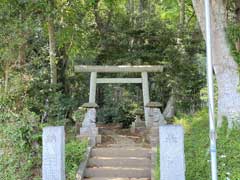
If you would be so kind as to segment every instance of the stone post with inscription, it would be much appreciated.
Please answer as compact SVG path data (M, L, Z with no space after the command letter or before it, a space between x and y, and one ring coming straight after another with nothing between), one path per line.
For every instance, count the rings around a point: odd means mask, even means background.
M56 127L47 127L43 128L43 132L42 139L43 143L42 164L42 179L45 180L65 180L65 138L64 127L62 126L58 126Z
M184 131L182 126L178 125L166 125L164 126L160 126L159 132L160 134L160 180L185 180L185 167L184 146Z
M82 125L82 127L80 129L80 133L79 138L88 138L90 146L94 146L98 143L101 143L101 137L98 133L98 128L96 126L96 108L99 106L95 103L86 103L81 106L87 109Z

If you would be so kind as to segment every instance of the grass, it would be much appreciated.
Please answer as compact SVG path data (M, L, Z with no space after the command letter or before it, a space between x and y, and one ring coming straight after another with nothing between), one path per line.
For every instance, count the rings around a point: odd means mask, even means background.
M27 146L23 135L27 134L25 131L21 132L22 127L26 128L26 124L17 124L23 121L18 121L14 125L7 123L2 123L2 126L0 126L0 150L4 150L4 155L0 156L0 180L20 180L18 179L26 180L30 179L37 180L41 180L41 161L42 163L41 154L42 156L41 148L42 150L41 141L41 131L39 135L40 139L39 146L35 153L32 148ZM76 180L76 173L80 164L83 159L84 161L84 155L87 149L88 141L86 140L81 141L76 138L75 130L75 126L69 125L65 127L66 134L65 155L66 177L67 180ZM34 135L31 134L31 139Z
M183 125L185 132L185 150L186 172L186 180L211 180L210 164L209 141L209 133L208 114L206 109L205 109L193 115L189 116L184 115L178 118L175 118L175 123ZM223 127L217 130L217 143L218 165L218 176L219 180L240 180L240 133L239 129L228 130L226 124L224 124ZM159 159L156 163L155 172L155 179L158 180L160 179L159 164L160 164Z
M81 141L77 140L72 140L66 144L66 174L67 180L75 180L76 178L76 174L81 161L83 161L85 157L84 156L85 153L87 149L88 143L88 141L86 140Z

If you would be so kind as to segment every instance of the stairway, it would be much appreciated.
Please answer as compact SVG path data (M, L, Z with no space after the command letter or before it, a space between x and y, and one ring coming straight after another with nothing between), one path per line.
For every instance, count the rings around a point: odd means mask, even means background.
M131 179L140 180L147 180L151 179L151 156L150 149L137 146L135 147L121 145L121 146L96 147L92 149L91 155L84 175L85 175L84 180L127 180Z

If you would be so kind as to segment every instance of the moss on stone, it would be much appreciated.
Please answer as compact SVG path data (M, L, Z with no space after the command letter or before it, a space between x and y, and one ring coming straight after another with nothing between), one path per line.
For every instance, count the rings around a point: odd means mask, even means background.
M144 113L145 112L141 109L137 109L135 112L136 115L143 115Z
M96 103L92 103L88 102L90 103L85 103L81 106L84 108L98 108L99 107Z
M158 108L162 107L162 104L158 102L149 102L146 106L146 107L153 108Z

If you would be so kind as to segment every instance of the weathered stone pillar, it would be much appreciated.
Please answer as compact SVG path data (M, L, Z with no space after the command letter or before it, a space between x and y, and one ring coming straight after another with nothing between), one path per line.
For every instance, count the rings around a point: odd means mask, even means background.
M147 107L149 118L148 116L149 124L149 136L148 138L150 142L152 151L151 158L152 163L151 170L151 180L154 180L154 175L155 165L157 158L157 147L159 144L159 127L160 125L164 125L166 123L162 114L160 108L162 105L158 102L150 102L146 105L146 109Z
M135 133L136 131L140 131L146 128L145 123L141 118L144 114L143 110L139 109L135 112L136 117L134 122L132 122L131 129L131 133Z
M149 90L148 77L148 73L146 72L142 72L142 88L143 94L144 108L144 112L146 127L149 127L148 122L148 111L146 107L146 106L150 101Z
M149 139L152 147L157 147L157 146L159 143L159 126L166 124L166 120L165 122L164 117L161 112L160 108L162 105L158 102L150 102L145 106L148 108L148 112L149 118L148 117L149 123Z
M176 125L168 125L164 126L160 126L160 133L159 131L160 137L160 176L161 174L160 180L185 180L185 167L184 146L184 131L182 126Z
M42 142L43 142L42 163L42 179L45 180L65 180L65 135L64 128L63 126L59 126L55 127L51 126L53 127L47 127L43 128Z
M89 101L91 103L95 103L96 95L96 86L97 72L91 72L90 82L90 86Z
M158 102L148 102L150 103L146 104L146 107L148 111L148 120L149 128L155 127L159 127L159 125L164 125L166 123L163 115L161 112L160 108L162 105Z
M99 106L95 103L86 103L81 106L87 109L82 125L82 127L80 129L80 138L89 138L90 147L91 146L95 146L96 144L101 142L101 138L98 134L98 128L96 126L96 108Z

